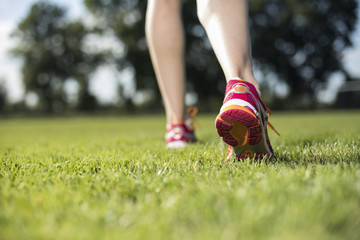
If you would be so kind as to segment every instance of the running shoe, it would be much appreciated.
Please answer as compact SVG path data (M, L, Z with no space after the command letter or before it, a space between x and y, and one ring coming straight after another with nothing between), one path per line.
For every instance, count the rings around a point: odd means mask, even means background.
M278 134L268 122L268 117L271 113L269 109L265 106L256 89L252 84L246 81L237 79L235 80L231 80L227 83L224 102L216 119L215 125L218 133L222 140L229 145L228 147L227 162L231 157L236 157L237 159L254 158L272 157L274 153L268 136L267 125L268 125Z
M186 146L189 141L188 135L188 131L186 125L183 123L180 123L176 124L168 124L167 126L167 130L165 135L166 145L167 148L182 148Z
M182 148L186 146L189 143L195 142L196 140L194 129L190 130L188 128L186 124L184 123L178 123L176 124L168 124L167 126L167 130L165 135L166 145L167 148Z
M167 130L165 135L166 145L167 148L181 148L185 147L188 143L193 143L197 141L197 139L195 133L195 127L196 119L193 117L197 114L198 110L196 107L189 107L186 111L185 121L179 123L169 124L166 126Z

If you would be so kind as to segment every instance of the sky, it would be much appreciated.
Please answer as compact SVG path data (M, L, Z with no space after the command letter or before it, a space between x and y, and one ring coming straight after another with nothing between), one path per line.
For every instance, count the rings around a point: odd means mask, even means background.
M16 102L24 99L24 92L21 80L21 60L10 55L9 51L14 45L14 40L9 36L16 26L26 15L29 9L37 0L0 0L0 83L5 81L5 86L8 90L10 102ZM90 89L98 98L103 103L110 103L116 101L117 90L114 86L117 78L109 67L102 67L96 72L91 79ZM358 21L357 27L352 36L354 46L344 51L344 56L343 61L345 68L352 76L360 78L360 24ZM79 18L84 15L85 10L83 4L83 0L48 0L48 2L53 2L67 8L69 17L75 19ZM324 92L322 96L331 100L334 91L330 89L328 92ZM71 83L67 86L70 90L76 88L76 85ZM358 11L360 15L360 7ZM335 83L340 81L334 81Z

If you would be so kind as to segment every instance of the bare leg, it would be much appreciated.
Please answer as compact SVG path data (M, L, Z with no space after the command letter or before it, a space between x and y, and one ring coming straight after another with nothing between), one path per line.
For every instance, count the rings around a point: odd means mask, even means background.
M215 53L225 74L227 81L236 78L240 78L252 83L259 91L259 85L254 77L252 69L250 43L249 39L248 18L248 8L246 0L197 0L198 14L200 20L206 31Z
M148 3L146 18L146 35L153 64L158 83L163 99L165 106L167 121L169 123L178 123L183 121L184 107L185 70L184 63L184 33L180 14L181 6L181 0L149 0Z

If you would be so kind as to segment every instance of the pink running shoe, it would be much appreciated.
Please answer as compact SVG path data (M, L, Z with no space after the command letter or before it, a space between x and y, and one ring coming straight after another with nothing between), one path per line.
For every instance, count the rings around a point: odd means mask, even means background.
M262 158L265 156L272 157L274 153L270 143L267 131L268 117L271 114L269 109L265 106L256 89L252 84L243 80L230 80L227 84L224 102L216 119L215 125L218 133L224 142L229 145L227 157L227 161L234 156L238 159L251 158ZM273 128L269 123L269 127Z
M165 135L166 145L167 148L181 148L185 147L188 143L192 143L197 141L196 140L194 128L190 129L189 129L185 123L179 123L177 124L171 124L167 125L167 130Z
M194 118L198 111L197 107L188 107L186 110L185 122L181 122L176 124L169 124L166 126L167 130L165 135L166 145L167 148L181 148L185 147L188 143L194 143L198 140L197 139L195 135L195 131L194 122L197 122Z

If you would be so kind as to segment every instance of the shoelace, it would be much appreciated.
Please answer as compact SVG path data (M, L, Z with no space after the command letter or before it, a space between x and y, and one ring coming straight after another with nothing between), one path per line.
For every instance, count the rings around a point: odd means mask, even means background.
M200 125L198 121L195 117L198 112L198 108L194 106L190 107L187 107L186 112L188 116L188 118L191 122L190 126L187 127L192 128L189 130L193 130L194 128L193 124L194 125L195 125L199 127L200 127Z
M272 124L268 121L267 124L278 136L280 136L279 132L274 128ZM268 111L268 117L271 116L272 112L271 111L267 106L266 108L267 113Z

